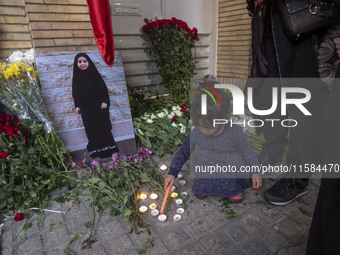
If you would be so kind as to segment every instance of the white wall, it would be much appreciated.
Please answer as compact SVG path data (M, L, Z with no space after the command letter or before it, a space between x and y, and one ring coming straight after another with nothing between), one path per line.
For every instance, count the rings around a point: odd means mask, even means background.
M117 0L110 0L113 28L115 48L121 50L127 83L129 87L148 87L149 90L155 90L164 91L162 87L158 85L161 81L161 77L158 74L157 67L151 54L150 54L152 47L146 36L142 34L141 28L144 24L144 18L153 19L151 20L175 17L186 21L191 28L196 27L198 30L200 40L196 42L196 46L193 50L193 54L197 62L195 72L195 78L201 79L204 75L211 74L216 76L216 49L217 5L217 0Z

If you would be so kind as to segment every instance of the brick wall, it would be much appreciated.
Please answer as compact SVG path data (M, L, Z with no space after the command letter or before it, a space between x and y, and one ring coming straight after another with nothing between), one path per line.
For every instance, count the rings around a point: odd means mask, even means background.
M15 50L25 50L33 47L42 52L75 51L97 50L93 35L86 0L2 0L0 3L0 56L6 57Z
M242 87L249 72L251 62L250 61L251 28L251 20L246 9L246 0L219 0L218 36L217 67L217 75L219 78L220 83L225 83L229 82Z

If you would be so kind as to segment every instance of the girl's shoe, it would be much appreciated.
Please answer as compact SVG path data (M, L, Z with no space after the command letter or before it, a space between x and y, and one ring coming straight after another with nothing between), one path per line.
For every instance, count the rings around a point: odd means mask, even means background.
M244 197L243 192L239 193L239 194L232 197L228 198L228 201L232 203L239 203L243 201Z
M200 199L204 199L208 196L205 196L194 194L196 198Z

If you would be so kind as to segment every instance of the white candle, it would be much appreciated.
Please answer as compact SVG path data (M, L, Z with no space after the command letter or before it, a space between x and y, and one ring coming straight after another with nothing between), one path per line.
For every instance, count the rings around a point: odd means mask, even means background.
M176 198L178 195L178 193L174 192L172 192L170 196L173 198Z
M147 195L143 193L141 194L140 195L140 199L144 200L145 199L147 198Z
M182 178L183 176L183 175L179 173L177 177L178 178Z
M162 222L164 222L167 218L168 217L164 214L160 214L158 217L158 220Z
M183 200L181 199L176 199L175 202L177 206L182 206Z
M186 182L185 180L179 180L179 182L178 183L183 186L187 183Z
M171 192L172 191L176 190L176 186L174 184L171 188Z
M145 206L141 206L139 209L139 211L143 213L147 211L149 209Z
M175 211L179 214L185 213L183 212L185 211L184 208L179 208Z
M173 216L173 220L176 222L180 221L182 217L180 216L182 215L177 214Z
M164 164L159 168L163 171L167 170L167 166Z
M149 208L152 209L156 209L157 208L157 204L153 203L149 205Z
M188 193L186 192L182 192L181 195L183 197L188 196Z
M149 196L151 197L149 198L154 200L158 198L158 195L154 193L153 193Z
M159 214L159 210L155 209L151 210L151 215L154 216L158 216Z

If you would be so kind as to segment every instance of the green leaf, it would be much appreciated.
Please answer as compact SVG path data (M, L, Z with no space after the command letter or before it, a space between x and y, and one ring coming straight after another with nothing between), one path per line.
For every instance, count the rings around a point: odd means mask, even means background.
M30 223L25 223L22 229L24 231L31 228L33 224L31 223L33 222L28 222Z
M56 222L58 223L54 223L50 224L50 231L51 231L58 228L62 226L62 223L60 222Z

